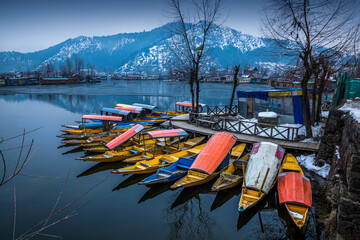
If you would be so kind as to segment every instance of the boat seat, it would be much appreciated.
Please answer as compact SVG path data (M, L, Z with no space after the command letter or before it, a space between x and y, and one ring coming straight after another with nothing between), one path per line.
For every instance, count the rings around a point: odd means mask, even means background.
M138 151L133 149L128 151L132 152L130 153L134 153L135 154L140 152Z
M158 173L157 176L161 178L166 178L170 176L170 175L163 173Z
M173 163L173 162L165 158L160 158L159 160L166 163Z
M191 141L188 142L184 142L184 145L189 147L194 146L198 143L194 142L189 142Z
M150 167L150 165L142 162L139 162L140 165L144 167Z
M240 176L226 173L222 173L221 175L224 179L232 181L236 181L240 178L241 178Z
M159 173L168 174L166 175L170 175L173 173L170 171L168 171L164 169L159 169Z
M247 194L243 194L243 197L245 197L249 199L254 200L254 201L259 199L259 197L257 196L255 196Z
M197 154L201 151L198 149L191 149L187 151L189 153L193 155Z

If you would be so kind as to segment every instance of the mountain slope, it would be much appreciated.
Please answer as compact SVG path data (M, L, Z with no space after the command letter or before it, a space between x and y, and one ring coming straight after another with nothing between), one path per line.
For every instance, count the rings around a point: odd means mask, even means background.
M170 53L168 46L171 37L169 29L171 29L175 23L169 23L161 27L146 32L130 33L123 33L110 36L94 37L87 37L81 36L73 39L69 39L59 44L44 50L30 53L6 52L0 52L0 72L11 71L23 71L36 68L50 62L58 65L64 62L68 58L73 58L76 56L84 60L85 64L89 63L95 66L98 71L117 70L125 72L134 72L144 71L154 73L166 71L166 63ZM219 67L224 67L245 61L249 64L255 64L255 62L271 62L275 59L269 59L267 52L275 48L268 39L260 38L245 34L227 27L217 27L209 38L207 43L210 48L210 52L212 59L211 65Z

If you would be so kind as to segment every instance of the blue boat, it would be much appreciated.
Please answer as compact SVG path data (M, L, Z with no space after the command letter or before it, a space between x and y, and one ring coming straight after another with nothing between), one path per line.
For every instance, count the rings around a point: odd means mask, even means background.
M163 168L159 169L156 173L146 178L140 182L138 183L140 184L149 186L150 185L162 183L166 183L177 180L185 176L198 154L188 158L180 158L172 164L170 166Z

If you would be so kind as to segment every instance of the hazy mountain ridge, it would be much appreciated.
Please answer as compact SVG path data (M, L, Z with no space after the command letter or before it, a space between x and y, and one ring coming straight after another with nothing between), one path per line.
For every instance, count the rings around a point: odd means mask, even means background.
M58 65L64 62L68 58L72 58L76 55L87 63L93 64L97 70L101 71L116 70L126 72L137 72L144 71L157 73L166 71L167 67L166 65L170 52L168 45L171 36L169 30L174 23L169 23L161 27L148 31L133 33L124 33L108 36L89 37L81 36L73 39L69 39L65 41L47 49L30 53L8 52L0 52L0 72L11 71L23 71L36 68L50 62ZM208 39L207 45L210 49L210 53L213 60L211 64L220 67L233 64L246 62L252 66L256 62L269 62L269 58L265 56L269 49L274 47L268 39L261 38L242 33L228 27L216 27L211 35ZM195 29L195 33L200 36L200 29Z

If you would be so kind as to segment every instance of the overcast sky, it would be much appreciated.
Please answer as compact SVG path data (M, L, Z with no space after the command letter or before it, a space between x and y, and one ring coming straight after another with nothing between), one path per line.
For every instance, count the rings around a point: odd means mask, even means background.
M126 32L137 32L145 30L147 31L160 26L170 21L169 17L167 0L59 0L0 0L0 51L11 51L30 52L47 48L63 41L69 38L74 38L80 36L103 36ZM264 0L224 0L224 15L228 17L223 24L239 31L257 36L259 36L259 13L262 9Z

